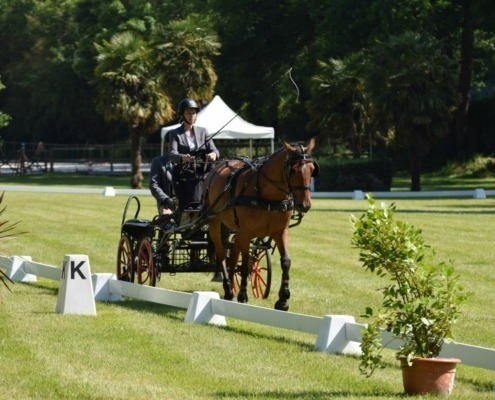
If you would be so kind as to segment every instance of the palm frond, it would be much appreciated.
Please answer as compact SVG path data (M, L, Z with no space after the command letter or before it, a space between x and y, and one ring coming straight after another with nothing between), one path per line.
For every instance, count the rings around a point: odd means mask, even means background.
M10 291L12 291L11 290L6 281L6 280L13 284L14 282L7 276L3 270L0 270L0 280L6 288Z
M10 220L0 220L0 241L13 238L17 236L27 232L14 232L14 230L20 222L10 223ZM3 270L0 270L0 280L5 287L10 291L11 291L10 287L8 286L7 282L14 283L6 274ZM8 207L5 206L0 209L0 218ZM0 195L0 205L4 198L5 192Z

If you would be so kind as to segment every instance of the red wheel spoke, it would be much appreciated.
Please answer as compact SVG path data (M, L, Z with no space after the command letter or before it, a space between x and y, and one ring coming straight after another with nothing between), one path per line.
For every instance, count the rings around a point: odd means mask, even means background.
M132 249L129 238L125 235L120 238L119 245L117 255L117 266L116 271L117 279L127 281L133 281L134 275L133 266L133 262Z
M138 254L137 269L138 284L145 284L151 286L155 286L156 282L156 275L154 270L154 266L152 250L151 245L149 239L143 239L140 245Z

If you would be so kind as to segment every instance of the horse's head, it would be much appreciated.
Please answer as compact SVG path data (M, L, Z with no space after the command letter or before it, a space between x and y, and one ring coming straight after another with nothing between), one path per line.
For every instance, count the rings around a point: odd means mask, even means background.
M294 197L294 204L297 211L306 212L311 208L311 197L310 190L311 178L317 176L319 171L319 166L312 158L311 153L315 145L315 140L311 139L306 147L300 144L293 144L283 143L284 147L287 152L286 173L289 190Z

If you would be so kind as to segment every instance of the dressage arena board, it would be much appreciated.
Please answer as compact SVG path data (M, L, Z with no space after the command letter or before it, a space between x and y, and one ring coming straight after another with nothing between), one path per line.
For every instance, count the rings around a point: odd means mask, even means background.
M185 323L208 323L218 325L227 325L226 317L238 319L255 323L317 335L315 350L336 354L360 354L361 332L366 325L356 323L354 317L342 315L329 315L318 317L281 311L229 301L221 300L217 292L200 292L188 293L141 285L117 280L114 274L108 273L91 274L88 256L82 255L64 255L63 267L59 267L33 262L29 256L0 256L0 266L13 281L36 282L38 277L61 282L56 304L55 312L65 314L75 314L96 315L95 301L120 301L125 297L133 298L179 308L186 309ZM439 356L460 358L464 364L495 371L495 349L486 348L458 343L447 343ZM399 340L391 340L391 334L382 330L382 336L389 349L397 349L401 344Z

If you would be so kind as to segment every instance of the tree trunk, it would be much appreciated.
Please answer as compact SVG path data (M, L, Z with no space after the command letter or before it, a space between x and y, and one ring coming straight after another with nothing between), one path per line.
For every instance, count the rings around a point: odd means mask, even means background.
M413 128L411 140L409 147L410 179L411 177L411 191L420 191L421 189L421 141L420 143L421 137L420 130L417 128Z
M352 138L352 144L353 158L358 159L360 158L362 153L361 144L361 136L359 132L358 131L355 121L351 120L351 124L352 134L351 132Z
M142 176L141 165L142 160L141 153L141 136L138 130L132 129L130 134L131 144L131 172L132 174L130 184L132 189L142 189L143 174Z
M461 51L460 71L459 80L459 86L460 102L456 113L455 128L456 146L457 158L460 160L466 160L470 154L468 146L468 116L470 100L470 94L473 64L474 32L471 9L471 2L462 2L463 13L462 28Z

